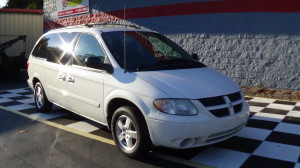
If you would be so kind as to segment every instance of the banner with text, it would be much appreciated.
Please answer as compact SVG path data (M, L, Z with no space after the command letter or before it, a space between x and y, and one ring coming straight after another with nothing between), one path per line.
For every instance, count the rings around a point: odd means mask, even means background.
M57 4L58 17L63 17L77 14L88 13L89 11L89 0L57 0Z

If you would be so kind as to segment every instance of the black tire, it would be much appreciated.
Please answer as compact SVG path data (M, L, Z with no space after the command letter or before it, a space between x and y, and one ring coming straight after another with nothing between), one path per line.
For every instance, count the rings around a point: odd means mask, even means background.
M118 149L122 151L125 155L130 157L133 158L139 158L146 154L150 151L152 145L151 144L149 133L145 120L142 114L136 109L132 107L125 106L117 109L114 113L112 117L111 127L112 135Z
M34 91L34 95L35 105L38 110L39 111L44 112L48 112L52 110L52 108L53 104L49 101L46 95L42 85L40 82L38 82L35 84Z

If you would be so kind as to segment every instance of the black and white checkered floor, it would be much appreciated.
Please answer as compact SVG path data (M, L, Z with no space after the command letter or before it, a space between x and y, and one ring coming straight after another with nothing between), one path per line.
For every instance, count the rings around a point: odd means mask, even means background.
M300 168L300 102L294 102L280 101L272 99L258 98L246 98L250 106L250 118L246 127L239 132L236 136L220 143L205 147L180 151L165 149L155 149L159 152L164 153L215 167L226 167L230 168L239 167L261 167ZM111 138L110 134L105 127L62 109L55 106L52 113L40 113L35 109L32 91L28 88L0 91L0 105L18 111L63 125L75 129L108 138Z

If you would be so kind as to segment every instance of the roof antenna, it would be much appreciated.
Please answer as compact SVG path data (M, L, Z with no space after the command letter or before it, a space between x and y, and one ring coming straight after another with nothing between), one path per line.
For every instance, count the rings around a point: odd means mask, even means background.
M123 33L124 37L124 73L128 72L127 71L127 67L126 54L127 56L126 51L126 43L125 36L126 38L125 33L125 29ZM124 23L125 21L125 2L124 4Z

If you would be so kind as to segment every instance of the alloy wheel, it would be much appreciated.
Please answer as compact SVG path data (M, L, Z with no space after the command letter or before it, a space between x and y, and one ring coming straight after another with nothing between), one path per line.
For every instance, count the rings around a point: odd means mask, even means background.
M115 133L117 137L118 142L122 148L126 150L130 150L134 149L137 143L137 132L134 124L131 119L127 116L125 115L121 115L117 120L115 128Z
M36 101L36 105L37 105L39 109L43 108L44 104L44 97L43 88L42 90L41 86L37 86L35 92L36 92L35 97Z

